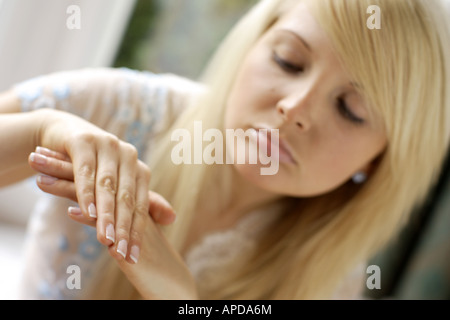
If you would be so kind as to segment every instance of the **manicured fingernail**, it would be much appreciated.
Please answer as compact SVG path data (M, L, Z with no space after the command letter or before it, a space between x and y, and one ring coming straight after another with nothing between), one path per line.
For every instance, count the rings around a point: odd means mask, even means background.
M117 248L117 252L122 255L125 260L127 252L127 247L128 245L126 240L121 240L118 244Z
M96 208L94 204L90 204L88 208L89 216L92 218L97 218L97 213Z
M40 154L36 153L31 153L30 158L31 161L37 164L42 165L46 165L47 163L47 157L44 156Z
M80 208L74 207L69 207L68 210L69 214L75 216L81 216L82 214L82 212Z
M55 184L58 179L56 178L45 175L39 175L37 178L37 182L42 185L51 185Z
M35 152L42 155L46 156L50 156L55 153L50 150L46 148L42 147L36 147L36 148Z
M136 246L132 246L130 253L130 257L135 264L139 263L138 262L139 257L140 253L140 249L139 247L135 245Z
M114 226L113 224L109 224L106 229L106 238L114 243L115 241L115 235Z

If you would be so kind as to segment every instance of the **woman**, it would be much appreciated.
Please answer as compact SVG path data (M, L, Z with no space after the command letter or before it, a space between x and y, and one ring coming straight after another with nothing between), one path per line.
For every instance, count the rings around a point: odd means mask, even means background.
M235 28L219 50L205 76L206 92L191 83L170 79L151 80L171 83L161 88L176 88L161 105L171 106L152 132L148 158L152 174L150 187L168 200L178 214L178 221L161 235L151 220L120 207L132 197L115 197L117 209L103 209L101 203L114 203L114 198L96 193L109 183L87 188L92 198L83 195L83 161L64 143L51 142L59 136L47 129L40 144L69 155L72 161L80 209L73 218L85 223L98 214L97 231L106 235L105 215L127 223L135 240L124 242L116 240L109 252L118 259L121 269L143 298L294 299L339 298L354 297L353 293L342 291L348 283L343 281L386 244L406 221L413 207L421 203L439 173L448 146L450 95L449 29L442 1L318 1L266 0L257 5ZM194 121L202 121L203 129L277 129L280 135L280 169L274 177L259 175L262 164L206 165L175 165L171 159L171 134L178 128L188 129L194 137ZM68 188L54 184L70 180L71 169L50 172L50 168L37 167L35 162L34 167L59 179L39 187L53 194L64 195ZM95 277L103 291L123 291L128 284L115 284L122 277L112 266L106 278ZM367 28L367 7L377 5L381 10L382 28L373 30ZM105 110L97 123L110 132L117 128L117 122L104 122L112 117L111 111ZM146 115L139 106L129 113L119 107L121 118L142 119ZM87 91L99 94L108 87L103 81L94 81L100 88L77 89L79 98ZM131 101L137 96L136 78L131 89L115 96L121 98L132 92ZM143 204L148 198L133 189L136 201ZM148 137L146 130L136 124L137 137ZM139 258L127 255L134 249L127 242L135 242L134 253L139 249ZM104 159L99 147L90 156ZM179 115L176 106L188 107ZM142 182L135 182L136 190L142 190ZM98 161L97 172L106 166ZM68 162L61 160L58 164L70 166ZM131 177L141 177L132 170ZM104 213L116 210L115 216ZM126 238L125 231L117 238ZM112 171L117 173L115 161ZM361 289L360 281L354 288Z

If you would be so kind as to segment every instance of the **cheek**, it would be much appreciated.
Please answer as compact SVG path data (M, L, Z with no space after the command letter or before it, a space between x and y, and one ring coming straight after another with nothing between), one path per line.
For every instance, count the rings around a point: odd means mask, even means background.
M255 114L256 111L260 111L270 106L276 105L276 96L272 79L267 61L257 54L250 54L244 62L238 74L230 92L227 103L226 121L227 123L237 119L245 119L246 115L250 116Z
M382 147L377 140L363 136L353 136L336 140L330 137L326 141L330 142L316 148L312 155L307 161L311 167L309 171L317 180L322 182L322 184L336 187L344 183L349 179L357 172L364 169L368 165L381 153Z

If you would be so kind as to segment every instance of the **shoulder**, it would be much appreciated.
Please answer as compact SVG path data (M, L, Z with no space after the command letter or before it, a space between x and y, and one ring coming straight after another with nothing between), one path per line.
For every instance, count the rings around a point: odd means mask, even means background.
M67 98L71 95L92 95L105 93L126 96L128 97L133 94L137 94L137 97L146 97L145 94L151 93L159 97L180 96L187 96L199 94L204 90L203 85L192 80L172 74L158 74L146 71L141 71L124 68L86 68L74 70L61 71L35 77L19 83L14 86L14 89L23 100L32 101L45 92L50 93L56 98L60 100Z

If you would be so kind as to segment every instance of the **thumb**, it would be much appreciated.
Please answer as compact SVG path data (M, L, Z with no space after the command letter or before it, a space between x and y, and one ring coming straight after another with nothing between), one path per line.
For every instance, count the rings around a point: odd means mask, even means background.
M172 207L169 203L164 197L157 193L149 191L149 213L153 220L157 223L161 225L169 225L175 222L176 218L176 215Z

